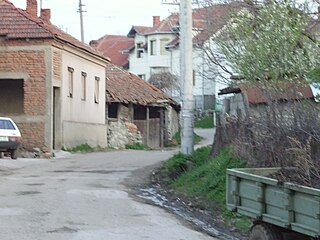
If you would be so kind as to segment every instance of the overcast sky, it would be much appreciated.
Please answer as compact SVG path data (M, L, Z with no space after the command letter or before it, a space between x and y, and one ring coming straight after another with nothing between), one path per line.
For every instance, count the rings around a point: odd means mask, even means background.
M161 16L161 20L171 14L171 12L178 11L178 6L168 5L163 5L161 0L82 0L83 7L84 13L84 26L85 42L102 37L106 34L126 35L132 26L133 25L152 26L152 16ZM80 16L77 11L79 8L79 0L42 0L42 8L51 8L51 22L70 34L80 39ZM25 9L27 0L9 0L17 7ZM40 0L38 0L38 5L40 9Z

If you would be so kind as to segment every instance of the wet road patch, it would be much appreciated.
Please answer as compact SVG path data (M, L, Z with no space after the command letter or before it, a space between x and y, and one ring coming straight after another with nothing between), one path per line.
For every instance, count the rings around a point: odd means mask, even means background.
M42 186L46 184L43 183L29 183L24 185L31 186Z
M49 233L74 233L79 231L76 229L71 228L64 226L64 227L48 231L46 232Z
M42 192L36 191L20 191L22 192L17 192L14 194L21 195L32 195L39 194Z

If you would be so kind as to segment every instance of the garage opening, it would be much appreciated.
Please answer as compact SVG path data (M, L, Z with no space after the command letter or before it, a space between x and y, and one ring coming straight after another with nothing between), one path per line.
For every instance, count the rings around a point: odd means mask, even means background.
M23 79L0 79L0 113L5 114L19 114L24 113L23 104L24 106L24 94L23 83Z

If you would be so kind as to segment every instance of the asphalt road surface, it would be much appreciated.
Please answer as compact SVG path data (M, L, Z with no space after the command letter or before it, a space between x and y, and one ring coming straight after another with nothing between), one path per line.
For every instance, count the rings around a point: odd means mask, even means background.
M145 239L158 240L205 240L214 238L194 230L186 223L161 208L146 204L131 196L128 181L138 182L143 181L151 171L153 166L170 157L175 151L135 151L116 151L85 154L72 154L54 159L0 159L0 240L114 240L141 240Z

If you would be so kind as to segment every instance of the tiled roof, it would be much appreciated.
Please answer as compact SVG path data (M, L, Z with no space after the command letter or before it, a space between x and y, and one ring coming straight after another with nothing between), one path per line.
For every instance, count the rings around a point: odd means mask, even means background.
M100 39L91 41L90 44L93 47L104 54L107 57L111 59L111 62L118 66L122 67L127 65L128 63L129 50L133 47L134 47L134 39L126 37L127 36L110 35L106 35L101 38Z
M194 9L192 14L193 18L193 28L198 30L199 32L194 38L193 42L196 43L202 42L208 39L208 37L215 33L223 27L227 22L230 18L232 13L241 9L244 4L239 2L234 2L227 4L216 4L209 7L199 8ZM133 37L137 33L140 35L147 35L161 33L168 33L179 32L178 28L179 26L179 13L172 13L171 15L163 20L158 24L152 27L147 27L135 26L129 31L128 37ZM179 45L179 39L178 37L170 43L169 42L168 46Z
M213 33L217 31L223 27L230 18L230 14L241 9L241 6L245 6L239 2L233 2L228 4L217 4L207 7L193 9L192 15L193 19L193 29L203 30L210 26L210 31ZM172 32L172 28L179 26L179 13L172 13L170 16L163 20L158 24L152 27L147 27L142 31L136 31L137 33L142 34L162 33L167 32Z
M64 32L49 22L47 22L38 17L34 17L23 10L15 7L12 3L7 0L0 0L0 34L5 36L7 40L14 39L55 39L74 46L81 49L96 55L104 58L102 54L95 50L87 44L83 43L70 35Z
M245 92L247 96L248 102L251 104L262 104L267 102L267 99L261 90L257 87L251 86L253 87L247 87L241 86L239 87L228 87L224 89L221 89L219 95L234 93L238 93ZM296 85L293 89L293 86L289 87L288 87L286 91L279 92L275 97L274 95L272 100L296 100L309 99L313 99L314 97L311 87L309 85L305 85L303 86L299 86L298 90L294 90L298 87Z
M130 37L135 37L133 36L137 33L141 35L142 35L151 31L152 27L142 26L132 26L132 27L129 32L127 36Z
M131 103L139 105L150 106L163 106L163 103L166 102L175 108L179 108L179 105L171 98L163 92L147 82L143 80L137 76L114 65L108 62L107 67L106 94L107 102Z

